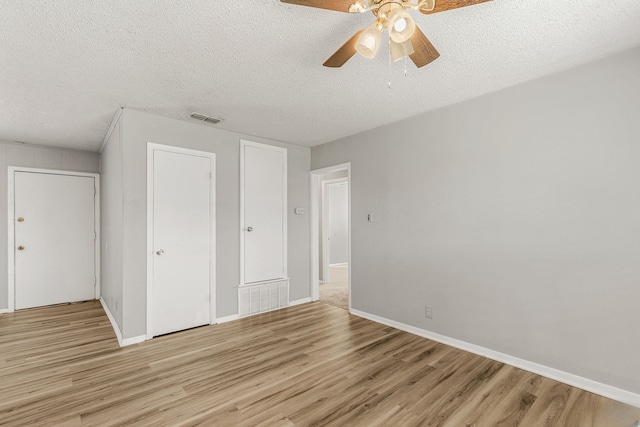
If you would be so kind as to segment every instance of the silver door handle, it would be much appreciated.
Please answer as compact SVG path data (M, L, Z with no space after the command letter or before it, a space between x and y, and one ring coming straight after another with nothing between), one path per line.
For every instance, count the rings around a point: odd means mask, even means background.
M253 227L249 226L248 228L247 226L247 232L251 232L253 231Z
M162 255L164 254L164 250L162 249L159 250L155 253L158 255Z

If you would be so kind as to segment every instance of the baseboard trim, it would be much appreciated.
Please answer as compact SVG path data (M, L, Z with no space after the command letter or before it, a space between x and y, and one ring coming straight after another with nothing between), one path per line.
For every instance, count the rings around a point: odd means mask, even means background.
M117 323L115 319L103 298L101 296L99 300L109 320L116 335L118 342L121 348L123 345L123 341L121 332Z
M238 314L235 314L233 315L226 316L219 318L216 319L216 324L226 323L232 321L240 319Z
M306 298L305 298L293 301L290 301L289 304L290 307L293 306L308 303L312 301L311 298L312 297L308 297Z
M10 311L8 308L6 309L0 309L0 314L7 313L11 312Z
M485 357L573 386L635 407L640 407L640 394L635 393L589 379L563 371L486 348L460 340L449 337L423 329L352 308L349 313L357 316L419 336Z
M123 339L122 334L118 325L115 319L103 298L101 296L99 300L113 328L117 338L119 346L122 347L135 344L146 341L146 335L139 336Z
M135 344L141 343L147 340L147 339L146 335L142 335L140 336L139 336L123 339L121 344L119 345L122 347Z

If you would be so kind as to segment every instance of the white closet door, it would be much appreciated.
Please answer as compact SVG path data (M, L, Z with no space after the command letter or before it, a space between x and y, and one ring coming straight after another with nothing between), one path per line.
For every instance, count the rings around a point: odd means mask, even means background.
M244 280L245 284L284 278L286 274L286 229L285 207L286 201L286 150L275 147L263 147L251 145L243 145L243 198Z
M211 188L214 164L212 158L158 150L153 151L153 240L152 335L155 336L203 325L210 324L210 268L212 260L211 235L212 213L213 200Z
M95 299L96 274L95 265L95 177L77 176L15 171L14 175L15 205L14 211L15 249L15 308L19 309Z

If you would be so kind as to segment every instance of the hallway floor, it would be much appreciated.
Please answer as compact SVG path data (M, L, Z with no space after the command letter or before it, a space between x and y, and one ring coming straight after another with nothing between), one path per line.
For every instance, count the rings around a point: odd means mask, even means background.
M320 284L320 301L347 310L349 309L348 296L348 265L330 266L329 278L330 282L322 284Z

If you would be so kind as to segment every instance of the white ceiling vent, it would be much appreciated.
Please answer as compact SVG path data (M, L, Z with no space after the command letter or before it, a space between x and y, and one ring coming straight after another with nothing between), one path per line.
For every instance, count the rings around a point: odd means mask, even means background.
M204 121L209 123L216 124L221 123L222 119L212 117L201 114L200 113L192 112L190 115L191 118L198 120Z

